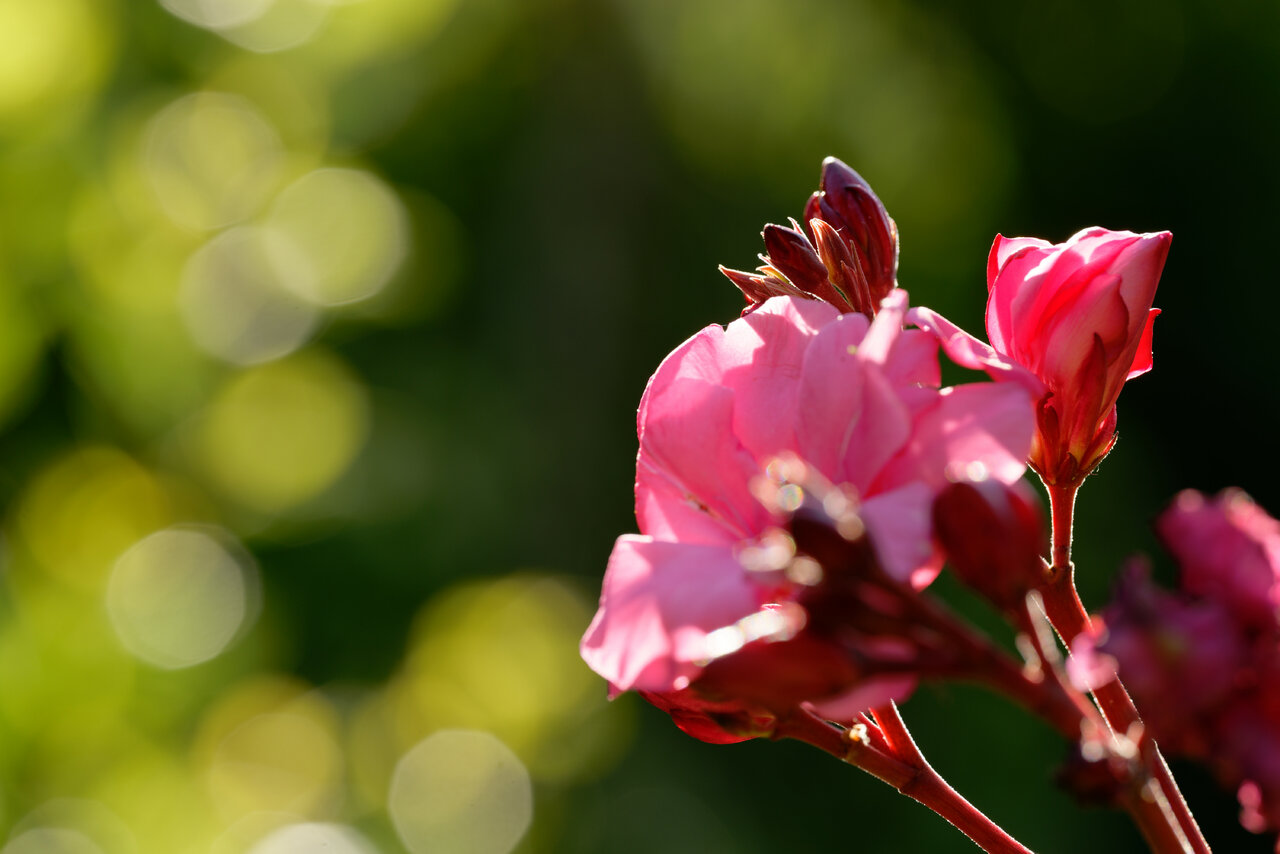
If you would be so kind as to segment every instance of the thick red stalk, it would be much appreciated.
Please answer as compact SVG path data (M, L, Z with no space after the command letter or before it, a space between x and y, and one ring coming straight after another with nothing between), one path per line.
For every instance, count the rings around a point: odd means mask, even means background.
M869 773L935 812L963 833L980 848L990 854L1033 854L1030 850L1017 841L961 796L929 765L912 739L895 707L891 705L874 711L875 720L862 725L866 728L866 735L854 736L854 730L842 730L806 712L799 712L779 723L774 738L790 738L806 742Z
M1049 567L1046 582L1040 589L1046 615L1068 649L1078 635L1090 629L1090 619L1074 585L1074 566L1071 560L1074 506L1079 483L1072 485L1046 485L1050 498L1052 533L1051 546L1052 563ZM1147 757L1149 771L1159 790L1130 801L1129 810L1155 851L1189 851L1195 854L1211 854L1211 850L1174 779L1170 770L1154 741L1148 740L1150 745ZM1118 678L1092 692L1105 719L1115 733L1127 734L1135 724L1141 724L1141 718L1122 682ZM1162 817L1156 814L1172 815L1177 826ZM1160 824L1169 825L1168 832L1159 828Z

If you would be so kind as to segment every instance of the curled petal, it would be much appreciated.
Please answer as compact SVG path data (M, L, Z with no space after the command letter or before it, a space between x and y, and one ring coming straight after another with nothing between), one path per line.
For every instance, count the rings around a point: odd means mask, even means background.
M1151 370L1153 366L1152 346L1153 342L1153 329L1155 318L1161 313L1160 309L1151 308L1148 312L1145 324L1138 343L1133 362L1125 378L1126 380L1135 378Z
M935 336L950 359L962 367L983 371L994 380L1016 382L1035 397L1043 395L1046 389L1042 381L1032 372L998 352L994 348L967 332L938 313L926 307L918 306L909 310L907 320Z

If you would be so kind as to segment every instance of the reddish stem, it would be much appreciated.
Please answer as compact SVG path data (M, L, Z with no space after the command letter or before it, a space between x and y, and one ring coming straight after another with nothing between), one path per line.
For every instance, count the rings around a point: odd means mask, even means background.
M1091 629L1090 618L1074 586L1074 566L1070 558L1073 533L1073 511L1079 483L1071 485L1046 485L1050 498L1052 533L1051 548L1052 560L1045 582L1040 589L1046 615L1068 650L1077 636ZM1147 765L1155 786L1142 797L1133 799L1127 806L1155 851L1212 853L1154 740L1146 739L1150 746ZM1115 733L1127 734L1135 724L1141 724L1141 717L1119 678L1096 689L1093 694L1105 719ZM1168 820L1168 816L1175 818L1176 826Z
M803 741L864 770L937 813L989 854L1033 854L1030 850L1017 841L956 792L927 762L909 734L894 705L875 709L875 721L863 723L868 731L864 737L850 736L856 730L841 730L807 712L800 711L779 723L774 738L791 738Z

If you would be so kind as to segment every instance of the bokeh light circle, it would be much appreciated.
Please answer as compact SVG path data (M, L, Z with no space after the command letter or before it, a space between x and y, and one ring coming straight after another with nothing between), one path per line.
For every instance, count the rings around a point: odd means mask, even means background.
M275 0L160 0L162 6L176 16L194 25L215 31L248 23L261 17L272 5Z
M35 828L21 833L11 840L0 850L0 854L105 854L100 846L87 836L79 831L65 828Z
M273 270L266 257L258 228L241 226L221 233L194 253L183 271L179 301L183 319L192 338L206 352L235 364L255 364L287 355L305 342L318 322L319 314L315 307L279 287Z
M318 305L330 306L365 300L383 289L405 257L407 240L407 214L394 191L371 173L353 169L325 168L308 173L279 194L266 221L268 251L283 284L299 296Z
M455 854L506 854L518 844L531 823L533 802L530 777L518 758L502 742L488 733L471 730L440 730L419 743L401 758L394 772L388 798L388 810L401 840L413 854L448 852Z
M66 105L83 99L97 89L105 77L114 37L97 0L0 0L0 123L28 118L41 114L52 117L65 110Z
M259 841L249 849L248 854L377 854L364 837L352 828L340 825L325 823L301 823L287 826L274 831Z
M228 498L263 514L283 511L319 494L346 470L365 441L369 405L364 390L350 370L335 358L315 351L304 352L241 372L223 387L208 409L197 440L198 460L212 481Z
M162 210L178 224L197 231L218 228L240 222L255 212L274 190L284 162L283 145L274 127L247 99L226 93L201 92L183 96L160 111L151 121L146 138L143 168Z
M239 632L250 612L250 579L243 555L233 553L220 538L198 528L172 528L151 534L134 545L116 561L107 585L106 602L111 622L123 645L138 658L163 669L185 668L209 660L223 651Z
M338 739L339 717L332 703L321 693L293 680L272 677L253 679L220 696L206 714L195 747L196 763L203 768L203 778L212 805L226 823L245 821L249 817L270 818L263 813L290 814L293 818L288 823L329 814L340 804L345 762Z

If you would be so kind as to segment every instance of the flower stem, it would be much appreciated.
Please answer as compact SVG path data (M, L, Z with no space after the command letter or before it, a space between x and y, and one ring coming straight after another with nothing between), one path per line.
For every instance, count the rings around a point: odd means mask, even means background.
M803 710L779 722L774 738L791 738L806 742L869 773L935 812L963 833L980 848L990 854L1033 854L1030 850L1016 840L956 792L928 763L910 735L896 707L891 703L874 711L874 720L864 718L864 723L847 730L840 729Z
M1071 560L1074 506L1079 483L1065 485L1046 485L1051 507L1051 563L1044 583L1040 588L1045 614L1068 650L1077 636L1091 628L1090 618L1074 585L1074 566ZM1149 749L1144 752L1153 785L1143 796L1131 799L1128 805L1130 812L1155 851L1190 851L1196 854L1210 854L1210 849L1154 740L1148 739ZM1125 735L1137 724L1141 725L1141 717L1119 678L1095 689L1093 695L1105 719L1114 732Z
M1073 530L1073 516L1076 497L1080 483L1047 486L1050 499L1052 532L1051 537L1051 578L1061 573L1070 573L1072 564L1070 559Z

